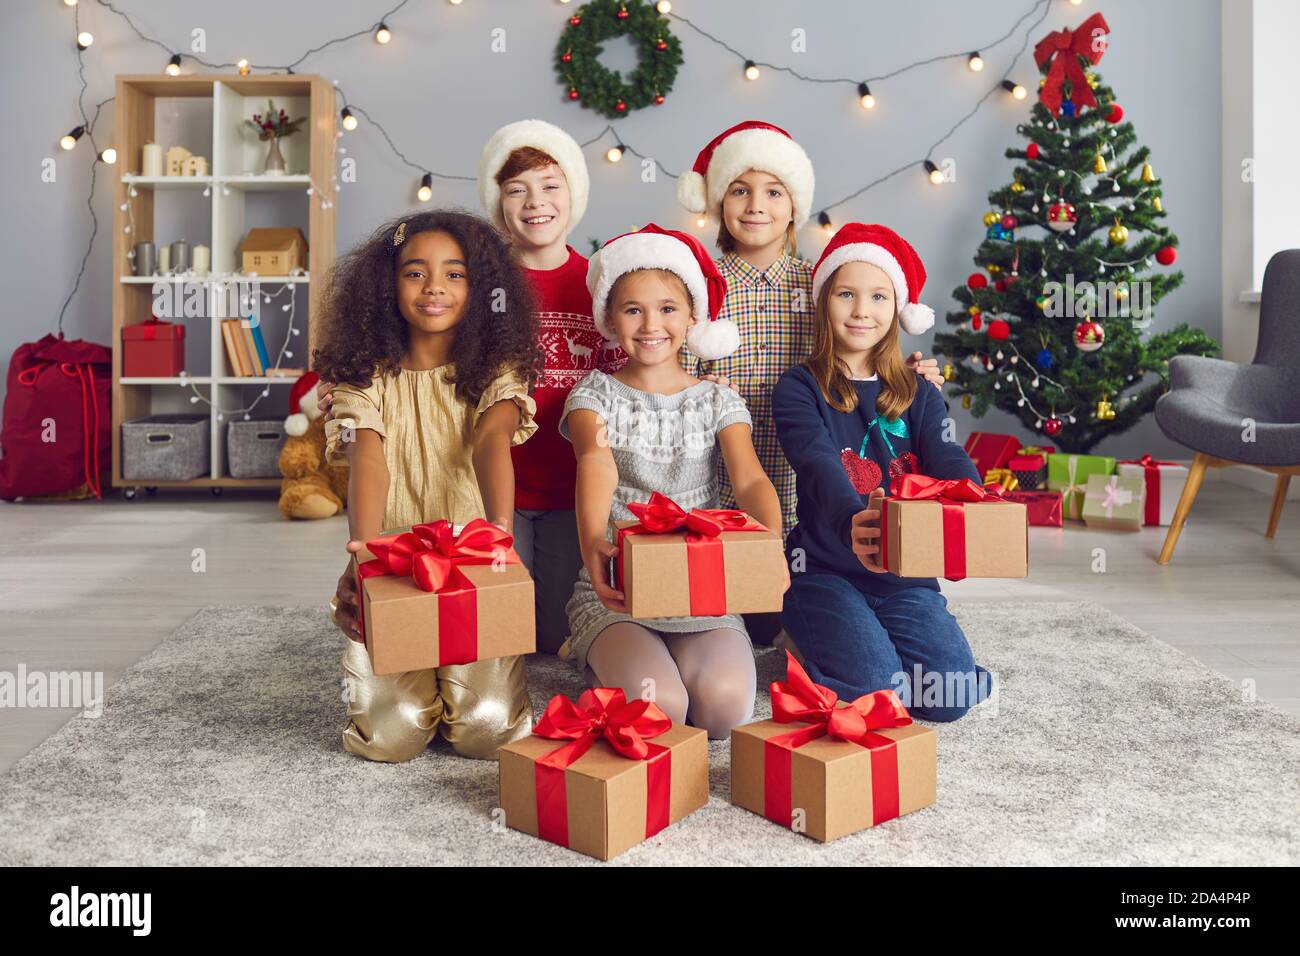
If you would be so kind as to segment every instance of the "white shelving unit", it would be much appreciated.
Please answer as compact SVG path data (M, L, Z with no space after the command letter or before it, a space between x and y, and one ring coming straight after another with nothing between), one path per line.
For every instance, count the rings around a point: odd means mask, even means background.
M280 478L234 479L226 474L226 425L217 412L245 407L262 391L266 392L251 417L281 418L287 406L277 386L293 384L293 377L238 377L227 361L220 319L236 317L228 312L209 314L213 287L229 283L275 297L274 304L260 306L263 334L272 363L287 337L294 357L281 360L286 367L308 366L316 304L311 282L333 265L335 213L308 192L331 183L337 134L334 88L320 77L303 75L247 76L118 76L116 141L126 169L116 186L117 234L115 241L113 485L128 488L142 483L121 479L121 423L126 420L163 412L209 411L211 470L206 477L184 482L154 482L157 486L210 487L215 493L228 486L279 488ZM150 319L156 296L168 292L167 283L203 284L203 316L187 316L186 374L173 377L122 377L121 328ZM249 228L261 225L299 225L309 242L307 275L265 276L239 274L241 244ZM127 255L135 242L154 239L156 221L169 217L177 221L159 246L181 237L211 249L211 272L203 278L192 275L134 276ZM261 174L268 146L243 124L246 118L265 111L268 98L290 115L310 118L298 133L279 141L288 169L284 175ZM209 176L139 176L141 145L148 140L167 146L179 140L209 158ZM184 134L166 128L182 113L177 103L200 120ZM280 305L294 301L293 322L299 333L291 338ZM202 123L204 109L210 109L210 146ZM207 402L189 402L196 392Z

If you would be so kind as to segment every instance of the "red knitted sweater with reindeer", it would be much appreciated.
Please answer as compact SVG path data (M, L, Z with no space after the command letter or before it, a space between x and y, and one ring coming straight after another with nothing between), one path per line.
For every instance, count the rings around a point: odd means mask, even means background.
M586 284L588 259L569 246L567 262L553 270L523 269L537 296L539 339L544 355L544 371L533 392L537 407L537 430L527 442L512 449L516 486L516 508L523 510L575 509L576 464L572 445L559 434L558 425L568 392L594 368L612 374L626 362L626 356L616 344L606 342L595 327L592 315L592 299Z

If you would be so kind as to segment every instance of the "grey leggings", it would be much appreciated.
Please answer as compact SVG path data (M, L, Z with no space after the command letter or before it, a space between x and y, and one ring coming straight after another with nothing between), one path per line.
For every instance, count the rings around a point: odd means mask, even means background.
M587 655L585 677L589 686L621 687L630 701L648 696L676 723L686 723L705 730L711 739L727 738L732 728L752 719L756 689L756 672L752 647L745 633L730 627L692 633L662 632L628 620L606 626L595 638Z

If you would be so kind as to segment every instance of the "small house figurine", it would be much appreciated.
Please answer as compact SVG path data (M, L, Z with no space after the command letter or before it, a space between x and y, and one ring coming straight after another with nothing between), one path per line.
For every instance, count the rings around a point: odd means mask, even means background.
M254 228L249 231L242 245L242 271L248 274L281 276L288 275L295 269L306 267L308 247L302 232L296 227L281 228Z
M168 148L165 154L165 175L172 176L180 176L185 174L184 167L185 162L193 154L183 146L176 145Z
M198 155L191 155L184 160L182 165L183 175L190 176L203 176L207 175L207 162L206 158Z

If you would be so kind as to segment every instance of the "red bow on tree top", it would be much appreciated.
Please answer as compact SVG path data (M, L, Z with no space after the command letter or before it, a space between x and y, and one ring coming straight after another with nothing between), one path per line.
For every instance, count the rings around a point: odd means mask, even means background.
M1102 13L1091 14L1076 30L1065 29L1051 33L1035 46L1034 57L1040 71L1050 62L1045 82L1039 93L1040 101L1054 116L1059 115L1063 99L1063 83L1068 79L1071 84L1071 97L1076 106L1096 106L1097 102L1080 64L1079 57L1083 57L1094 65L1100 60L1106 49L1104 35L1110 31Z
M628 703L622 688L591 688L581 694L576 705L566 697L558 694L551 699L533 731L535 735L551 739L570 739L572 743L542 758L544 762L558 766L569 766L584 754L602 736L622 756L636 760L645 760L652 751L646 739L657 737L672 728L672 721L653 701L639 699Z
M638 519L642 528L649 533L661 534L683 529L708 537L716 537L724 531L766 530L759 522L755 521L743 510L731 509L708 509L696 508L687 512L671 498L658 492L653 492L648 502L630 502L627 507Z
M805 739L826 735L865 746L872 730L910 725L913 719L892 689L879 690L859 697L845 707L837 707L838 696L828 688L813 682L796 659L787 652L787 679L783 682L773 682L770 687L774 720L784 723L799 721L810 722L815 726L806 729L813 735Z

